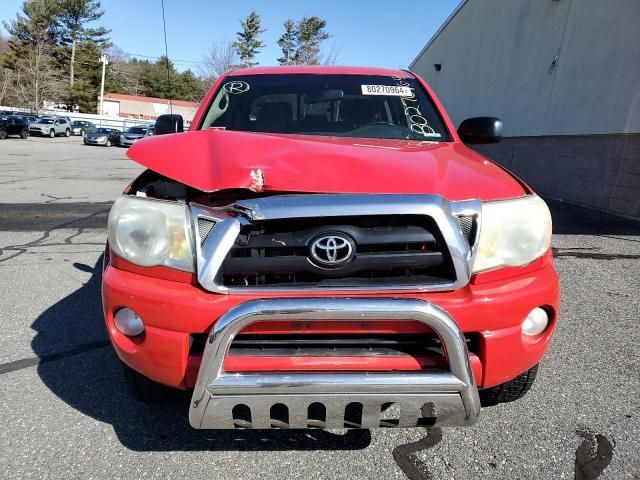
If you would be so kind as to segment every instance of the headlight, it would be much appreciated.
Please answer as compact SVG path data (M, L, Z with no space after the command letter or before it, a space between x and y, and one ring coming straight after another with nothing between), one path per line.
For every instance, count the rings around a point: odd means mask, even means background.
M140 266L164 266L190 272L194 271L194 264L188 212L186 205L172 202L136 198L123 196L115 202L110 212L108 220L108 238L110 246L117 255L130 262Z
M552 225L550 212L545 202L539 196L529 196L524 198L483 203L482 211L480 237L473 269L474 273L505 266L522 266L532 262L544 254L550 246Z

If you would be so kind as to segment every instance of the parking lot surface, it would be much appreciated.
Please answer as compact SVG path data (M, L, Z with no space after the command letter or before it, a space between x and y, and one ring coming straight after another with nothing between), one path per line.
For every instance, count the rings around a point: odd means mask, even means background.
M551 201L554 218L554 251L562 285L561 315L555 339L529 395L517 402L484 409L478 425L465 429L422 429L358 431L196 431L187 422L188 395L162 407L139 404L126 391L117 360L104 332L100 295L100 267L110 204L141 168L125 158L125 149L84 146L79 137L11 139L0 142L0 446L1 478L177 478L434 479L502 478L507 479L640 479L640 224Z

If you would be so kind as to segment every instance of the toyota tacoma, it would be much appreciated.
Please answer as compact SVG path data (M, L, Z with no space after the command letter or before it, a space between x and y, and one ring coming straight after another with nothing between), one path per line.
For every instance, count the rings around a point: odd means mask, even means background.
M558 321L559 284L551 253L551 217L545 202L517 177L465 145L499 141L503 124L495 117L473 117L455 128L432 90L419 76L408 71L367 68L296 66L234 70L220 77L208 92L186 133L180 115L162 115L155 124L156 137L137 142L126 154L147 169L127 187L110 211L102 280L103 308L110 340L122 363L127 383L142 401L161 401L173 389L192 390L188 419L194 428L354 428L470 425L477 421L481 407L519 399L530 388Z

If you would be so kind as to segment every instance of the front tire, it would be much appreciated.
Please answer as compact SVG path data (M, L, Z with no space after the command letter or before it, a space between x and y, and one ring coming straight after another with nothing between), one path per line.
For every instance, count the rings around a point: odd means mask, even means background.
M3 140L7 138L7 132L4 130L0 130L0 140Z
M502 403L511 402L520 399L529 391L535 380L539 364L535 366L513 379L502 384L486 389L479 391L480 398L482 407L493 406Z
M146 403L153 404L166 403L178 397L180 390L171 388L156 382L148 378L121 362L125 382L130 393L139 401Z
M21 131L20 136L21 139L27 139L28 137L29 132L26 129Z
M65 137L70 137L71 131L70 133L70 129L66 129L65 132Z
M107 139L106 143L105 144L106 147L111 147L112 145L112 143L110 139Z
M55 136L55 130L51 129L49 133L49 137L52 138L56 137Z

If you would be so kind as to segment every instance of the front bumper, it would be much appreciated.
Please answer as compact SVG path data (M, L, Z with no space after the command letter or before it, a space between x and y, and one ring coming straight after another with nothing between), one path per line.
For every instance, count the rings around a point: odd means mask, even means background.
M85 136L84 141L85 144L90 145L104 145L107 143L107 139L90 139Z
M285 294L265 293L261 296L213 294L202 289L194 279L173 277L159 278L156 270L137 267L132 271L116 267L112 261L107 261L103 274L103 306L108 331L115 350L122 361L151 379L177 388L190 388L194 386L202 358L189 353L194 334L208 334L220 319L233 308L251 300L263 298L301 298L310 294L289 293ZM430 303L447 312L464 334L474 333L480 337L480 347L473 365L478 388L486 388L509 381L541 361L550 341L555 327L559 298L558 279L550 253L527 267L500 270L477 276L464 288L447 292L412 292L375 294L376 299L385 298L420 300ZM113 314L121 307L129 307L136 311L144 321L146 329L142 338L130 339L114 328ZM551 322L546 331L534 338L522 337L521 323L529 312L537 306L545 306L551 315ZM366 298L372 295L365 292L337 295L330 292L314 292L314 298ZM367 328L366 322L361 322L358 328Z
M135 144L137 142L141 140L146 137L128 138L124 136L120 136L120 146L131 146Z
M447 313L431 304L409 299L298 298L254 300L239 305L219 319L209 337L192 399L189 418L193 428L233 428L240 427L263 428L279 427L292 428L307 428L315 426L323 428L375 428L385 421L385 426L414 427L420 425L469 425L474 424L481 409L464 337L457 325ZM418 321L432 328L442 340L449 363L448 371L433 372L345 373L306 372L302 373L239 374L224 372L224 365L232 340L242 330L255 322L292 321L345 322L381 320L390 321ZM388 419L380 418L385 406L394 403L400 408L398 418ZM312 404L321 404L325 411L321 418L314 418ZM275 405L280 406L281 418L272 412ZM359 411L347 416L351 405ZM239 408L249 409L248 415L243 415Z

